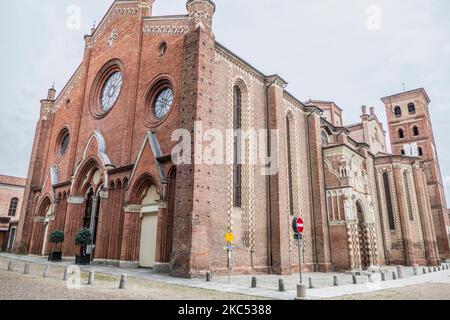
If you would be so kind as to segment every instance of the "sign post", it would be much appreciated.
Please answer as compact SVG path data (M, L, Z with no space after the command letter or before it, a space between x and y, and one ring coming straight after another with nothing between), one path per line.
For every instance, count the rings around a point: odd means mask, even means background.
M234 234L230 232L226 233L225 239L227 243L226 249L227 251L227 258L228 276L228 284L230 284L230 280L232 264L232 254L233 248L232 243L234 240Z
M293 229L295 234L294 233L294 238L297 239L298 245L299 266L299 269L300 283L303 283L302 278L302 262L301 258L302 248L302 243L304 227L304 223L302 218L294 218L292 224Z

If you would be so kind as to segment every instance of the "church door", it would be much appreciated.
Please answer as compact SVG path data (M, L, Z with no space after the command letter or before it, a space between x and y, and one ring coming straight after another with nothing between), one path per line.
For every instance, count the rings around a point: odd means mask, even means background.
M154 267L155 263L156 255L157 230L159 205L156 202L161 198L157 193L155 186L150 186L147 191L142 203L141 216L142 216L141 227L140 252L139 257L139 263L140 267L147 267L149 268Z

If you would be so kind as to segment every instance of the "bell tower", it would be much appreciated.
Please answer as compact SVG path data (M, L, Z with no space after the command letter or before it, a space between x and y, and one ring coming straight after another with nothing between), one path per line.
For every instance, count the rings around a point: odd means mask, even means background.
M433 220L441 258L446 258L450 255L449 232L449 224L447 210L447 206L441 173L429 111L429 105L431 101L424 88L417 89L388 96L381 99L385 106L388 122L389 132L391 140L392 153L395 155L402 155L410 157L417 157L423 160L433 215Z

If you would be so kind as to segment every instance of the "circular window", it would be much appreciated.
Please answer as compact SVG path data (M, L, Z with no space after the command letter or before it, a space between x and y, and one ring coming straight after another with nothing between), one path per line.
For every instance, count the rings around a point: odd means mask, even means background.
M68 132L65 132L61 139L59 153L60 151L60 155L63 156L66 154L69 144L70 140L70 136Z
M174 97L172 88L168 87L166 87L158 92L154 101L153 108L153 112L156 118L158 119L162 119L167 115L170 110L172 106Z
M110 110L117 100L121 91L123 80L121 71L116 71L109 76L105 82L102 88L100 96L100 104L102 111L106 112Z

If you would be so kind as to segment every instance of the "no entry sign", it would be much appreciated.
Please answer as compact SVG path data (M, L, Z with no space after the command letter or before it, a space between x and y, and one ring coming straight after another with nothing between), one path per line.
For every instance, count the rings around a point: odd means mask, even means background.
M302 234L304 230L304 223L302 218L294 218L293 221L292 225L294 232L298 234Z

